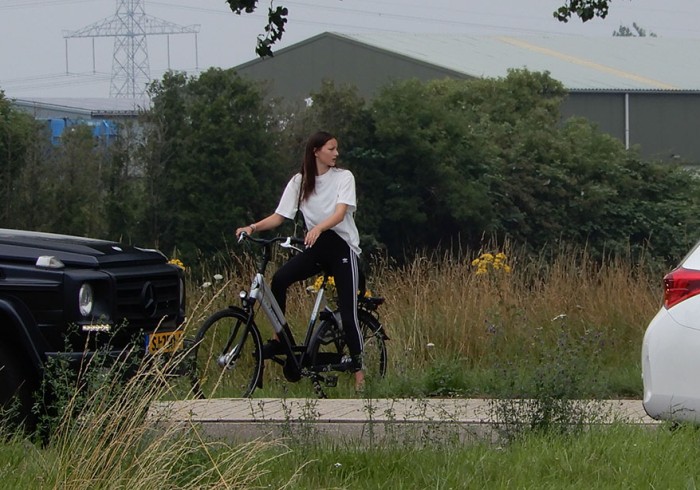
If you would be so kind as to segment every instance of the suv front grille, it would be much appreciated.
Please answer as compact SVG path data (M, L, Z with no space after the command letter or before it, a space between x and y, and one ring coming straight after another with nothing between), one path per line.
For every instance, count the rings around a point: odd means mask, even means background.
M134 326L156 327L164 317L171 318L177 318L179 311L179 278L177 272L171 271L159 274L145 274L143 270L133 275L116 274L117 295L116 314L118 318L127 320L129 325Z

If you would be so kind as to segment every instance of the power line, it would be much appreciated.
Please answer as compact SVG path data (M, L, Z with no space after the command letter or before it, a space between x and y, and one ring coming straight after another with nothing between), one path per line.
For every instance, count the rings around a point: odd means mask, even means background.
M86 3L94 3L94 0L41 0L32 1L30 0L25 0L21 2L12 3L5 5L0 4L0 10L12 10L21 9L62 5ZM10 0L15 1L17 0Z

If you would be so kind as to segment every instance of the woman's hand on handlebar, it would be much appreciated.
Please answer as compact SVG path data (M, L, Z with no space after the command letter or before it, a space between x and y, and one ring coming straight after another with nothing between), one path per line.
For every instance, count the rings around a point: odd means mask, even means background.
M247 235L252 235L255 231L255 226L253 225L248 225L243 227L237 228L235 234L238 239L241 240L241 234L244 233Z

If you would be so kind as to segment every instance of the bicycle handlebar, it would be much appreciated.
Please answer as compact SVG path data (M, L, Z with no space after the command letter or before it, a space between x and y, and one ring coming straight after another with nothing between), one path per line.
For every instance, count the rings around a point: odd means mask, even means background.
M291 236L279 236L269 239L255 238L245 232L241 232L238 242L240 243L243 239L249 240L259 245L266 246L276 243L285 248L290 248L300 251L303 251L296 246L304 246L304 239Z

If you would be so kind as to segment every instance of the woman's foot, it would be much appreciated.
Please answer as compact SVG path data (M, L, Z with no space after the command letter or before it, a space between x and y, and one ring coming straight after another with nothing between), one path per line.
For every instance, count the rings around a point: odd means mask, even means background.
M365 387L365 382L364 373L361 369L360 371L355 372L355 390L358 394L363 392Z

